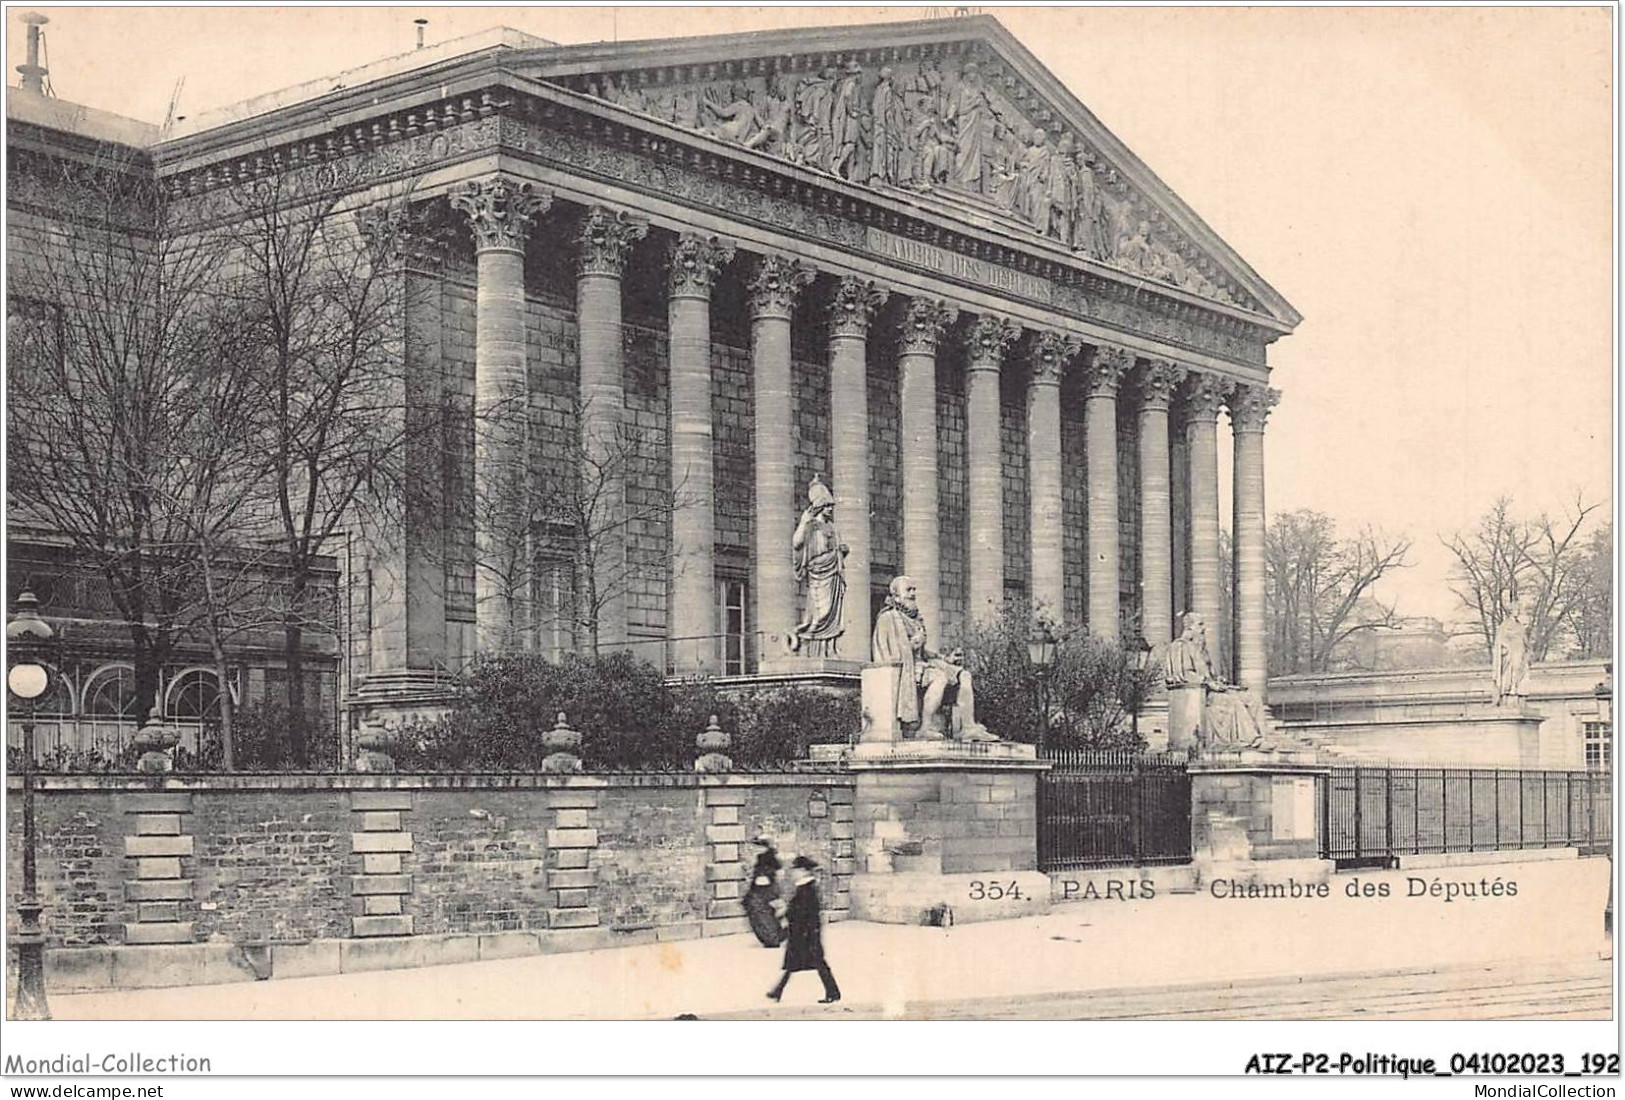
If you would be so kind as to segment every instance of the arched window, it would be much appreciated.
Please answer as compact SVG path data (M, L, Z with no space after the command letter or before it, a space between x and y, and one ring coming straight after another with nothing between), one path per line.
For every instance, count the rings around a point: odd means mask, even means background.
M34 709L36 714L43 717L68 717L74 713L72 688L68 678L60 668L47 665L48 677L47 689L35 702Z
M136 718L136 688L133 668L126 665L106 666L94 674L86 689L84 711L86 715L99 718L120 718L132 720Z
M169 718L181 721L205 721L217 716L219 688L216 676L212 672L202 669L194 669L182 673L173 683L169 692L166 713Z

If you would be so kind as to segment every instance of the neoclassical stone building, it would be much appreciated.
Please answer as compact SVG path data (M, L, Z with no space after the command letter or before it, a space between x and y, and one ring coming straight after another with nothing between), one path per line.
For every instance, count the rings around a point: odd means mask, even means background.
M1102 634L1167 642L1182 610L1200 612L1246 686L1264 689L1264 426L1273 401L1267 348L1300 316L992 17L562 47L507 30L446 44L185 122L144 142L155 175L172 199L207 210L213 193L274 173L341 190L363 231L382 236L412 294L402 337L409 464L418 485L398 527L349 573L348 693L362 702L421 698L481 649L625 646L676 673L749 674L780 657L800 608L789 545L815 475L832 489L847 557L842 660L862 661L885 584L898 572L917 578L923 613L941 640L1012 595ZM1234 624L1221 624L1218 417L1234 426ZM602 531L557 501L579 499L591 469L603 473Z

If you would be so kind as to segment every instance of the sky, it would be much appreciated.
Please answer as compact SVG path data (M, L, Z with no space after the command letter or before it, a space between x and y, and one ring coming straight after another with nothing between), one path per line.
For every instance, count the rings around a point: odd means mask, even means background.
M1413 539L1413 564L1381 591L1403 614L1453 616L1443 536L1469 525L1501 494L1529 514L1612 498L1612 14L1607 8L987 8L1105 124L1306 317L1299 329L1270 348L1273 384L1285 394L1266 435L1268 510L1318 508L1351 532L1367 525ZM92 9L44 6L52 85L60 97L160 124L179 81L178 114L192 114L411 50L421 17L431 44L503 24L565 43L918 18L925 8L194 8ZM18 8L7 12L9 80L25 49ZM1221 467L1227 466L1228 436L1221 428Z

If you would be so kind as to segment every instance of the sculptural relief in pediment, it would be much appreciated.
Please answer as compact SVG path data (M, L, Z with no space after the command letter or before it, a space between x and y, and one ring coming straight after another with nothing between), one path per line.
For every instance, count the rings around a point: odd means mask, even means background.
M968 55L925 56L866 66L853 57L790 58L733 65L734 74L708 80L674 79L672 70L619 72L586 77L580 89L616 105L861 185L925 193L972 208L1055 241L1073 252L1214 300L1251 306L1254 302L1195 244L1171 227L1091 145L1047 107L1007 94L1011 80L990 80L985 70L997 66Z

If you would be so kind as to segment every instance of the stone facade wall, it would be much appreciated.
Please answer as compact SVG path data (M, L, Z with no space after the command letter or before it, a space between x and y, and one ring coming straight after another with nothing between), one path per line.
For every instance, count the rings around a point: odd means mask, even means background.
M801 853L819 860L830 919L845 917L852 864L852 777L843 773L765 775L354 777L347 776L233 777L173 782L161 788L122 776L47 777L37 795L38 873L48 946L53 948L144 943L280 943L377 937L598 929L606 934L658 929L682 936L744 930L739 898L754 854L749 839L764 832L777 839L784 862ZM11 866L8 923L21 888L22 799L13 780L7 836Z

